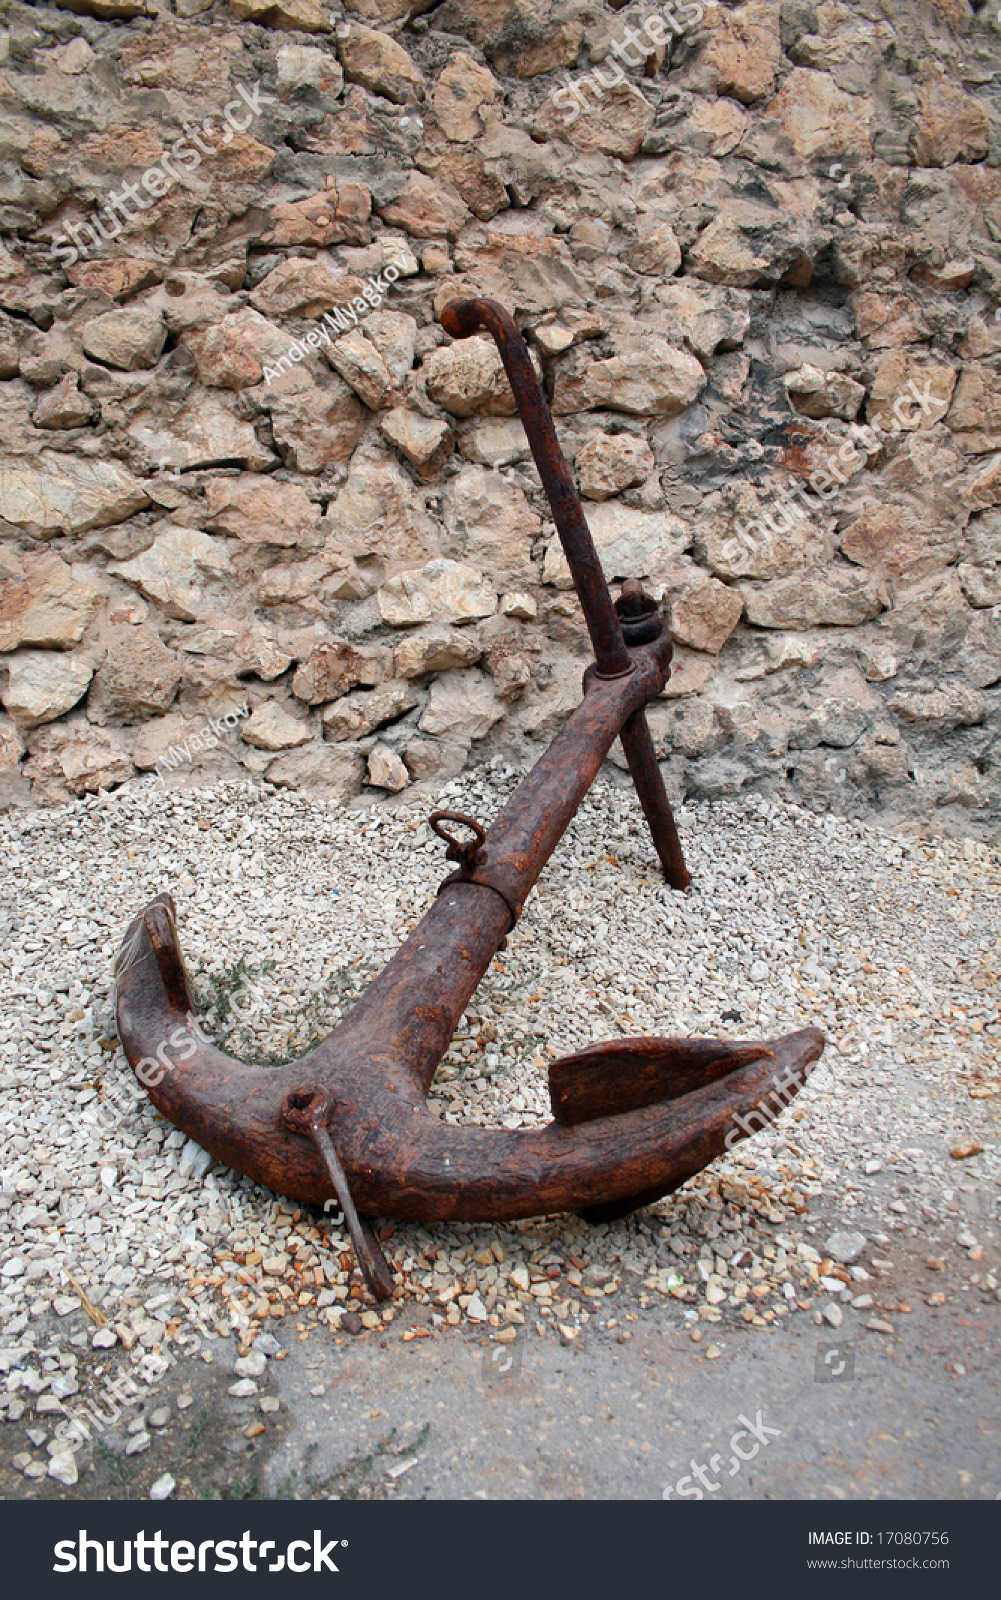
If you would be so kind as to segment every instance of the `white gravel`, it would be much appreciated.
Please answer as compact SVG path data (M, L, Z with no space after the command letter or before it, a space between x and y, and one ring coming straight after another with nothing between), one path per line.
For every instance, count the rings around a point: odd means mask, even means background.
M164 887L177 899L180 935L209 1028L234 1054L281 1060L327 1030L426 910L447 866L424 820L432 805L330 810L299 795L245 784L163 794L149 780L58 810L0 817L0 961L7 1000L1 1024L0 1370L9 1370L6 1414L21 1417L26 1399L72 1373L95 1328L80 1309L83 1294L137 1358L198 1318L237 1331L243 1347L290 1315L301 1334L355 1306L369 1328L424 1319L481 1326L504 1338L523 1322L557 1325L570 1340L591 1322L621 1329L649 1304L695 1322L742 1318L760 1327L806 1312L833 1325L873 1315L879 1260L896 1234L960 1252L961 1285L949 1279L948 1294L996 1295L990 1264L998 1206L999 853L973 841L926 841L762 802L703 807L679 819L696 889L686 898L663 887L632 791L615 776L597 783L470 1008L437 1078L431 1101L446 1120L517 1127L548 1120L547 1059L610 1035L679 1032L762 1038L817 1022L829 1036L824 1058L790 1113L654 1209L602 1229L562 1216L503 1227L398 1225L385 1245L401 1275L396 1304L382 1319L361 1297L344 1236L210 1160L159 1116L140 1091L111 1032L111 964L127 919ZM444 786L441 803L490 819L518 777L499 760ZM833 1231L863 1233L868 1265L841 1265ZM240 1017L228 1008L235 976L247 980ZM962 1139L983 1147L962 1161L948 1153ZM56 1340L36 1367L32 1348Z

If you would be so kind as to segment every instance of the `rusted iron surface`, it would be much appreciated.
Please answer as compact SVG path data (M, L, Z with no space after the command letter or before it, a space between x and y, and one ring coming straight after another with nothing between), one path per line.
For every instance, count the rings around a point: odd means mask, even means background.
M689 880L643 710L667 681L672 647L658 612L638 583L627 583L614 607L544 400L518 329L500 306L476 299L446 306L442 324L460 337L485 324L497 339L546 488L594 643L596 662L584 673L584 699L488 830L461 814L437 811L430 820L458 865L415 930L334 1031L302 1060L271 1069L249 1067L217 1050L198 1026L169 895L161 894L129 924L116 967L117 1025L128 1059L159 1110L212 1155L266 1186L300 1201L321 1205L335 1190L370 1288L378 1299L392 1293L391 1273L363 1215L420 1220L500 1220L574 1208L596 1219L620 1215L675 1188L747 1133L741 1122L777 1092L783 1103L799 1089L823 1050L823 1035L811 1028L767 1043L658 1039L611 1042L555 1063L549 1075L554 1121L542 1129L511 1132L441 1124L425 1104L434 1073L465 1009L619 735L668 881L683 888Z
M647 623L637 631L649 639L658 637L652 630L652 616L636 580L627 581L617 606L613 603L573 480L561 451L545 394L535 375L528 349L510 314L495 301L480 298L451 302L442 310L441 323L452 336L465 338L484 326L496 341L542 481L592 641L598 677L612 679L636 670L624 637L623 620L630 628L636 617ZM686 889L691 883L643 709L641 704L622 731L623 748L665 876L673 888Z

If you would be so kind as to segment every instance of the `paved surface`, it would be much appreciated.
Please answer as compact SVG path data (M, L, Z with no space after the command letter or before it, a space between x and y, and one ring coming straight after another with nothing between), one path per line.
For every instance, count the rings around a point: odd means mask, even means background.
M626 1343L609 1333L566 1348L531 1334L507 1349L452 1332L405 1344L365 1338L340 1346L310 1340L294 1345L276 1373L278 1391L292 1413L292 1427L263 1472L270 1491L415 1498L657 1498L678 1481L692 1494L692 1463L704 1466L719 1498L993 1499L1001 1496L1001 1404L997 1310L972 1306L962 1318L917 1304L894 1340L870 1332L856 1339L852 1381L816 1382L817 1351L837 1347L838 1336L802 1317L776 1330L729 1330L711 1363L671 1311L639 1312ZM738 1466L730 1442L745 1418L756 1425L758 1411L765 1427L781 1430L763 1446L746 1434L736 1445L753 1458ZM915 1300L924 1265L897 1250L897 1287ZM322 1382L323 1397L309 1394Z

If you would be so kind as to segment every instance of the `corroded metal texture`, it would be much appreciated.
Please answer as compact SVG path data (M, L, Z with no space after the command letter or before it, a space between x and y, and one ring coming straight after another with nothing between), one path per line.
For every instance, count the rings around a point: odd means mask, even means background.
M442 324L461 337L485 324L497 339L546 488L595 647L596 662L585 672L583 701L488 830L460 814L436 812L431 821L458 865L415 930L334 1031L306 1057L277 1069L250 1068L218 1051L198 1026L169 894L161 894L129 924L116 967L118 1027L128 1059L159 1110L214 1156L281 1194L319 1205L336 1193L372 1294L381 1299L392 1291L391 1273L363 1216L423 1220L493 1220L575 1208L594 1219L616 1216L669 1192L767 1119L799 1090L823 1049L823 1035L811 1028L769 1042L657 1039L609 1042L554 1063L549 1073L554 1120L544 1129L512 1132L444 1125L427 1109L426 1095L460 1018L619 735L668 881L681 889L689 880L643 709L666 685L672 648L656 608L635 582L627 583L614 607L522 336L500 306L476 299L446 306Z

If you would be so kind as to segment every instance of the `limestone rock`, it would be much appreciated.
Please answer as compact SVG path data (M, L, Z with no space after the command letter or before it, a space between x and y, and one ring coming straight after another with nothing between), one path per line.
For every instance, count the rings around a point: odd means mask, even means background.
M85 324L82 333L83 350L92 359L119 370L130 371L153 368L158 361L167 337L167 328L159 316L137 307L110 311L92 319Z
M321 0L229 0L229 8L233 18L280 30L310 33L328 33L332 31L331 16L328 5Z
M19 355L17 342L9 326L0 321L0 379L7 380L17 377L19 370Z
M18 728L11 718L0 714L0 774L15 772L18 768L25 751L25 745Z
M494 614L498 598L495 589L476 569L451 560L441 559L429 562L423 568L401 573L387 582L378 592L379 611L383 621L393 626L412 626L427 622L455 623L475 620Z
M809 535L802 516L790 509L794 502L761 498L748 484L738 489L731 502L722 513L712 515L700 523L695 540L696 553L714 575L723 579L746 578L770 579L787 577L804 566Z
M487 0L486 11L490 18L489 54L501 72L524 78L534 77L576 63L584 32L584 11L573 3L540 8L525 0L511 0L499 7ZM502 25L497 34L493 33L493 23L502 19Z
M351 273L337 269L323 256L313 260L291 257L273 268L250 295L250 304L266 318L281 318L294 315L309 319L320 318L335 307L348 305L363 293L364 281Z
M688 253L689 272L710 282L744 289L783 283L802 288L811 282L814 260L830 242L831 234L808 218L783 213L748 201L734 201L711 221Z
M526 695L518 709L514 720L519 728L535 740L549 743L563 727L567 718L581 702L582 692L583 663L576 657L557 656L549 665L547 681L533 693Z
M338 30L337 46L345 77L349 82L357 83L397 104L420 99L423 94L423 78L419 69L404 48L388 35L354 23Z
M258 706L243 726L241 736L245 743L257 748L269 751L283 751L311 742L313 735L309 722L292 715L278 700L269 699Z
M486 146L477 147L447 143L426 146L417 153L416 159L420 170L458 196L476 219L487 222L510 206L509 195L497 172L504 169L499 159L486 155Z
M981 567L968 563L960 563L957 570L964 594L970 605L976 608L990 608L1001 605L1001 567Z
M633 84L621 84L601 93L600 106L582 113L579 102L571 97L571 103L567 105L565 91L562 101L558 101L559 91L554 92L543 103L532 125L534 138L565 141L584 153L593 151L628 162L637 156L655 120L654 107ZM592 102L588 90L583 90L589 106Z
M364 758L361 752L350 746L315 742L296 750L287 752L270 763L266 770L267 781L281 787L288 787L315 797L343 804L361 791L364 772Z
M307 660L300 665L293 679L292 690L295 697L312 706L333 700L360 685L372 687L382 683L391 675L393 658L390 649L382 646L354 646L347 641L333 639L316 646Z
M534 634L512 621L498 616L489 620L483 630L484 658L498 695L508 703L529 687L533 681L533 672L540 662L543 654L542 644Z
M134 723L164 712L174 700L181 677L181 666L176 655L165 647L155 629L147 625L115 629L110 634L105 659L95 675L89 694L87 709L88 720L102 727L111 721Z
M319 509L298 484L282 483L254 474L246 474L238 478L224 477L210 479L205 486L205 510L201 520L206 531L230 535L250 545L269 544L281 547L293 547L317 532Z
M797 68L785 79L779 92L768 107L768 116L777 118L790 138L797 155L806 158L846 155L866 159L871 153L872 104L869 97L841 92L827 73Z
M766 0L751 0L733 11L725 11L722 7L710 10L703 21L712 30L700 56L699 65L708 75L718 94L731 96L749 106L771 91L781 58L780 19L777 9Z
M111 730L97 730L87 723L74 721L46 727L29 739L29 758L23 767L24 775L31 780L31 796L36 803L43 806L63 804L84 794L115 788L133 776L133 762L117 737Z
M557 369L553 406L554 413L559 416L602 407L639 415L672 417L681 413L696 399L706 382L704 370L695 357L674 347L661 335L650 333L617 341L616 354L596 361L591 352L574 353Z
M982 693L961 682L954 681L932 688L898 692L889 702L890 709L903 721L922 733L938 733L983 722L986 710L986 699Z
M429 398L456 417L468 417L476 414L494 416L511 416L516 414L515 402L498 352L492 339L476 335L433 352L424 361L422 369Z
M264 607L272 607L337 598L361 599L370 591L349 560L339 561L331 555L321 555L302 561L276 564L262 574L257 586L257 602Z
M147 470L191 469L238 462L247 470L260 471L275 465L275 457L258 439L251 423L241 419L212 393L195 391L188 400L176 406L153 405L138 412L128 428L128 436L137 455Z
M839 539L840 548L848 559L898 584L909 584L951 566L955 561L961 547L961 530L954 520L934 518L920 508L908 503L901 505L887 504L868 504L860 517L849 525Z
M888 431L930 429L947 415L956 386L957 374L952 364L917 362L906 350L892 349L880 358L867 407L867 417Z
M598 433L590 436L576 457L575 466L581 493L587 498L600 501L645 482L655 468L653 452L644 438L624 433L615 435Z
M78 376L74 371L66 374L55 387L43 395L32 412L32 420L36 428L51 429L72 429L85 426L100 418L100 405L90 397L80 392L78 385Z
M522 489L496 473L477 465L468 465L450 480L444 502L444 518L449 537L445 545L445 554L477 563L497 586L535 582L535 571L531 558L531 548L541 529L541 518L531 510Z
M370 409L379 410L391 405L413 364L416 323L409 315L392 312L374 312L363 325L336 341L327 355L330 363Z
M392 572L440 552L437 527L425 513L420 498L414 494L411 480L398 464L382 453L364 459L359 452L352 462L352 468L335 501L328 508L325 523L329 545L339 553L366 564L374 574L370 592L375 589L386 571Z
M676 235L670 224L655 211L642 214L637 220L637 242L629 251L627 257L628 263L635 272L669 278L674 276L681 264L682 254Z
M963 450L973 454L983 454L1001 449L1001 376L982 365L971 365L964 368L957 384L948 417L948 423Z
M232 573L231 563L223 541L195 529L168 524L161 527L151 547L130 561L111 565L109 571L135 584L146 597L161 604L166 614L184 621L196 621L203 602L203 585Z
M726 736L715 706L707 700L700 699L676 706L651 705L648 715L656 753L660 759L675 753L680 754L690 760L700 760L717 753L725 744Z
M277 397L269 403L274 439L285 465L308 475L316 475L350 458L367 425L367 412L350 387L337 375L332 373L324 384L305 392Z
M732 350L743 341L750 324L751 295L746 291L719 284L702 282L698 278L684 277L656 286L655 301L667 314L672 331L680 332L689 348L701 362L708 362L718 350Z
M454 433L446 422L410 410L402 405L388 412L380 421L380 431L385 439L403 454L415 469L424 477L432 476L454 448Z
M855 308L857 336L866 342L872 350L898 346L928 338L931 330L916 301L906 294L864 290L855 297Z
M482 648L476 630L467 628L459 629L432 626L418 629L401 640L395 651L395 670L401 678L416 678L430 672L441 672L452 668L470 666L480 659Z
M489 420L470 422L462 431L460 441L460 451L464 458L488 467L504 467L527 459L530 453L525 433L520 419L508 420Z
M96 289L113 299L124 300L161 281L162 274L154 262L127 256L122 256L109 260L79 261L67 268L67 277L74 284Z
M495 695L490 679L474 668L448 671L432 682L428 702L419 724L422 732L432 735L448 734L453 740L478 740L483 738L504 714L505 706Z
M277 246L302 245L322 247L337 243L364 246L370 237L371 193L365 184L328 177L326 188L301 200L276 203L271 212L273 226L262 236L261 243ZM317 57L317 72L296 74L296 83L308 82L335 94L342 85L342 75L336 63L322 51L290 47L278 56ZM282 85L281 59L279 65L279 89Z
M538 605L532 595L515 591L502 595L499 607L500 615L524 621L534 621L538 614Z
M397 754L380 742L372 750L369 754L367 766L368 780L371 785L396 793L406 787L409 781L409 775L403 762Z
M743 594L705 574L700 574L699 580L672 600L670 615L671 638L694 649L718 655L739 621L744 607Z
M90 584L75 579L69 566L51 551L43 551L26 555L19 564L24 576L0 582L0 651L13 651L22 645L67 650L79 642L103 601L102 593Z
M686 696L698 694L711 683L716 663L713 659L704 655L692 654L682 649L676 649L673 655L670 670L670 676L663 692L665 699L679 699Z
M548 316L554 311L566 312L567 317L601 327L601 319L574 311L589 294L580 270L565 241L541 230L532 213L511 212L480 233L468 229L455 246L455 267L470 283L470 292L498 299L513 315ZM456 286L445 279L436 297L436 311L439 316L442 304L456 293Z
M343 73L335 57L326 49L292 44L281 46L276 53L278 95L283 99L294 89L307 85L318 90L322 94L339 95L344 87ZM273 243L293 242L306 243L306 239L286 240L266 236L264 242ZM315 243L322 244L334 242L327 238L316 238ZM282 208L278 205L275 210L276 217Z
M264 379L266 366L281 359L289 348L289 336L249 306L225 315L213 325L188 330L183 341L194 357L199 381L208 386L237 391L257 385Z
M606 501L589 510L588 521L605 575L609 582L635 577L656 583L668 576L691 541L691 535L681 519L668 512L648 512L628 507L616 501ZM547 547L543 570L543 582L565 590L573 586L569 569L558 538L554 536Z
M389 680L372 690L357 690L342 696L324 710L322 717L323 739L335 742L360 739L403 716L418 703L418 695L404 679Z
M36 538L48 538L58 534L72 535L122 522L149 503L145 488L115 462L87 460L44 452L37 464L11 460L0 469L0 518Z
M173 771L182 779L206 779L223 774L239 775L240 769L236 730L224 729L221 735L201 718L186 718L174 711L141 724L131 758L138 771L156 770L159 777L165 781Z
M436 181L422 173L413 171L408 174L406 187L396 199L380 208L382 219L389 226L402 228L409 236L420 239L456 238L470 219L470 213L460 194L449 184Z
M484 106L493 107L501 98L500 86L489 70L481 66L463 51L458 51L440 75L433 96L433 106L440 127L446 138L459 142L472 142L484 132L484 124L479 109Z
M970 623L958 658L961 669L970 682L980 689L991 687L1001 681L1001 617L994 610L978 612Z
M946 81L941 64L926 57L922 64L923 81L917 92L918 118L911 144L912 154L917 165L925 167L949 167L958 162L979 162L986 156L989 142L990 120L985 105L956 85Z
M85 660L68 655L36 651L21 651L0 663L7 671L7 684L0 692L0 698L13 721L24 728L52 721L68 712L84 695L93 675L93 666Z
M464 766L469 752L469 742L431 739L411 739L403 750L403 759L410 777L415 781L432 778L442 779L457 776Z
M795 410L801 414L815 419L830 416L837 416L849 421L854 420L866 393L864 385L858 383L846 374L833 371L824 371L810 364L784 375L783 384Z
M747 619L752 625L771 628L809 628L819 626L857 626L879 615L881 608L877 580L865 572L833 567L825 571L792 576L758 586L742 585Z
M292 656L281 648L272 630L265 625L256 622L240 638L234 647L233 654L239 665L240 674L247 672L259 677L265 682L269 682L284 674L292 662Z

